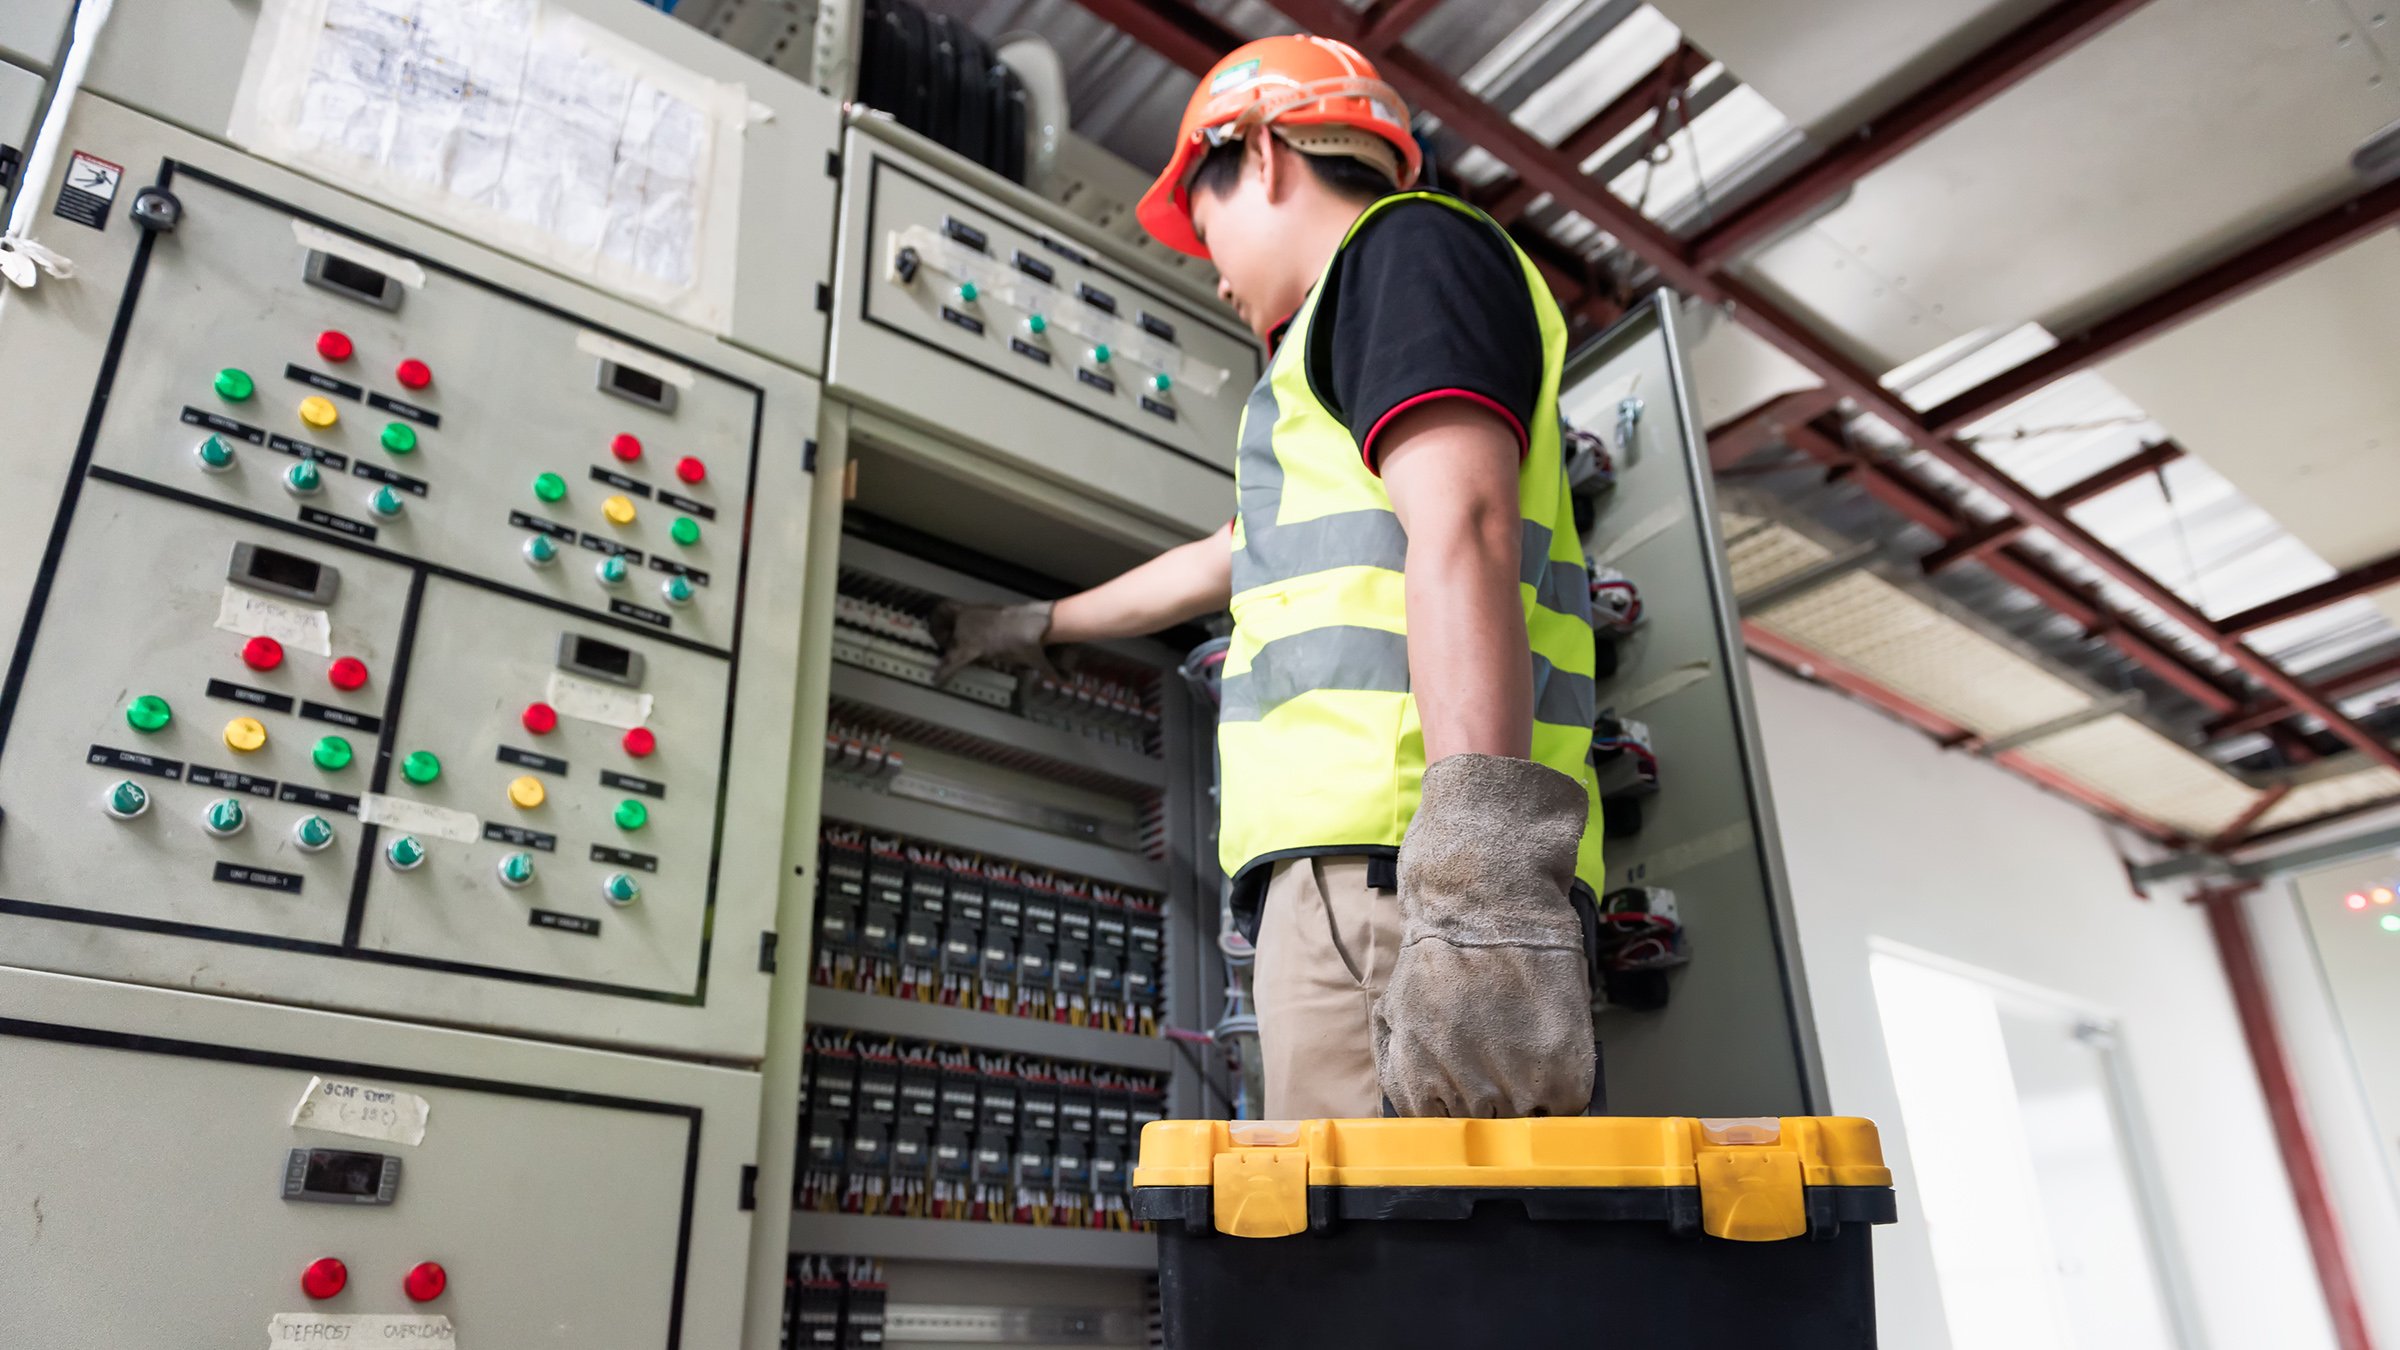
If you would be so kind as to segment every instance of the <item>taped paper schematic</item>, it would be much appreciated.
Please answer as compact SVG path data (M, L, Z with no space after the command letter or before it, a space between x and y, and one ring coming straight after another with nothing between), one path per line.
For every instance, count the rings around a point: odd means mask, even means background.
M389 202L722 332L729 313L741 135L749 104L743 87L708 80L543 0L266 0L238 97L230 135L258 153L370 191Z

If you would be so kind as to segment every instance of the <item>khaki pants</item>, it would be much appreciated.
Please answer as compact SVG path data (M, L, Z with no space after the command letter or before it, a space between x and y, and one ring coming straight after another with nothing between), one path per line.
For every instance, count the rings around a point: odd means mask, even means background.
M1390 978L1402 931L1398 897L1367 885L1367 861L1360 858L1303 858L1274 864L1264 898L1254 976L1264 1088L1264 1116L1272 1120L1380 1117L1383 1097L1374 1066L1371 1009Z

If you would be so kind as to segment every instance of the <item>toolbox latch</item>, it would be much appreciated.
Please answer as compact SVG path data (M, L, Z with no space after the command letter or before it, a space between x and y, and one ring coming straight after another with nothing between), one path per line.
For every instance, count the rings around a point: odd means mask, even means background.
M1215 1155L1213 1162L1213 1225L1220 1233L1244 1238L1274 1238L1299 1234L1307 1229L1307 1151L1300 1149L1255 1148L1226 1150Z
M1804 1236L1808 1229L1801 1157L1797 1153L1773 1148L1735 1147L1701 1151L1695 1159L1701 1196L1702 1228L1707 1235L1730 1240L1756 1242L1785 1240Z

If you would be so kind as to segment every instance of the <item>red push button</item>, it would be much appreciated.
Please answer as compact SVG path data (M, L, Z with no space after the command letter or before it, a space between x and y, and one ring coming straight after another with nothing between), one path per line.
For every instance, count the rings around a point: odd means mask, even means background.
M323 1300L334 1297L347 1286L347 1268L340 1259L328 1257L313 1261L303 1271L300 1282L304 1294L311 1299Z
M558 715L555 709L546 703L537 701L527 705L521 714L521 723L528 732L535 735L545 735L555 730L558 722Z
M345 656L334 660L328 668L328 678L336 688L346 691L354 691L362 687L368 682L369 674L366 665L356 658Z
M446 1289L447 1279L445 1270L439 1263L423 1262L414 1267L404 1276L403 1287L407 1297L416 1302L426 1302L440 1297Z
M349 336L338 330L324 330L316 339L316 349L321 358L329 362L339 363L348 361L354 353L354 344Z
M395 376L399 383L410 390L419 390L428 386L433 378L430 369L422 360L411 358L402 361L396 369Z
M241 659L251 670L268 671L278 668L283 663L284 653L281 643L272 637L261 635L248 638L241 651Z
M615 458L629 462L637 459L642 455L643 445L639 438L629 433L620 433L611 438L610 451Z
M655 750L655 735L648 729L641 726L628 730L623 738L622 744L625 751L636 758L647 757Z
M706 478L705 464L698 457L684 456L676 463L674 471L679 479L688 484L698 484Z

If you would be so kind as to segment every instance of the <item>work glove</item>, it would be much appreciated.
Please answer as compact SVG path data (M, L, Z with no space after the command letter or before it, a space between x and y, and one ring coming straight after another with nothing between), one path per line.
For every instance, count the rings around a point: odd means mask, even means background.
M1393 972L1372 1013L1377 1072L1384 1095L1399 1116L1503 1117L1580 1115L1589 1105L1597 1059L1581 923L1568 898L1589 805L1583 786L1574 779L1529 760L1465 753L1437 761L1424 774L1421 804L1404 837L1397 862L1403 933Z
M1029 667L1056 680L1061 678L1042 645L1051 623L1051 602L1033 602L1009 605L967 604L943 600L929 617L930 632L944 653L936 674L936 684L945 684L966 667L979 662L1006 667Z

